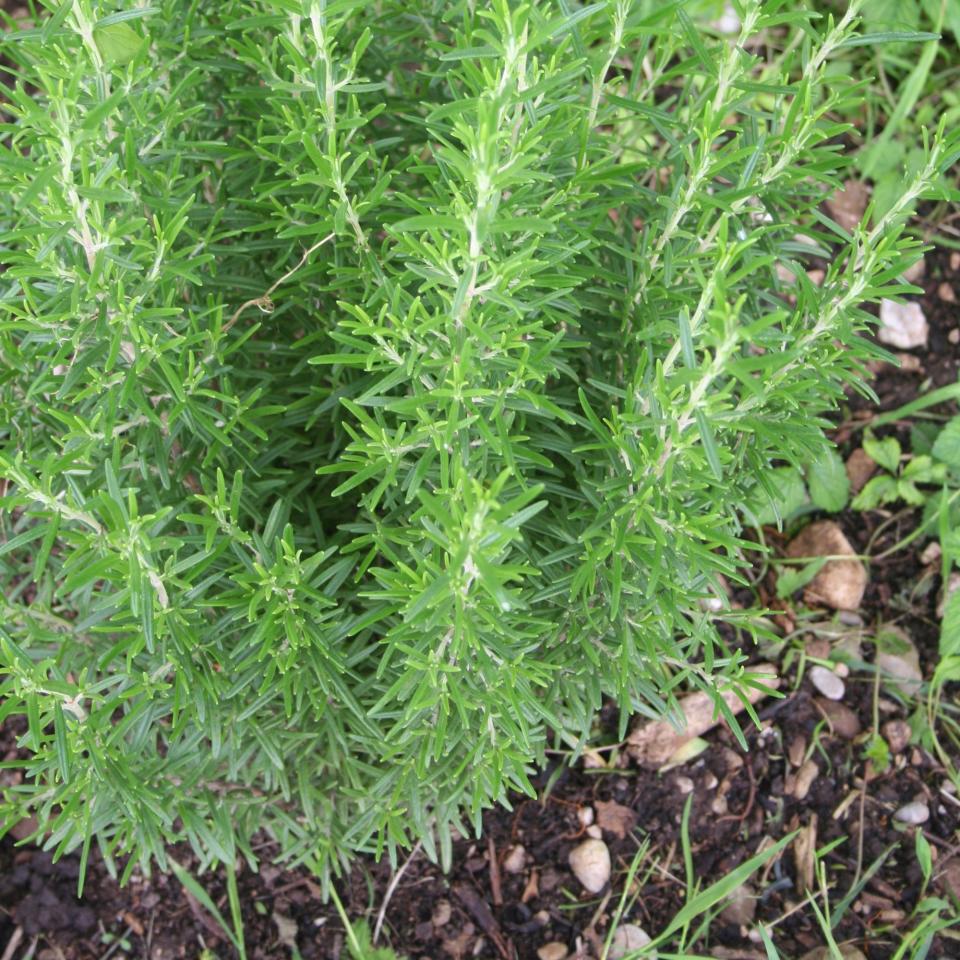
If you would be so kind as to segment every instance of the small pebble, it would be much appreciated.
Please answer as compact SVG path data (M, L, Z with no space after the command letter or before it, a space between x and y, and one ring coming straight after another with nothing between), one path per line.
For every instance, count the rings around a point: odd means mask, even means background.
M798 800L802 800L806 798L813 783L819 775L820 771L818 765L812 760L807 760L800 768L797 773L793 792L793 796Z
M881 672L885 681L910 697L918 694L922 685L923 675L920 666L918 652L911 638L902 629L886 625L876 638L877 651L875 658L875 665Z
M716 796L711 803L711 810L715 815L720 816L726 815L728 812L728 803L725 796Z
M714 596L700 599L700 605L703 610L707 612L712 612L714 613L722 611L727 604L719 597Z
M710 24L721 33L727 35L736 35L741 30L741 21L734 7L729 3L724 5L722 15Z
M928 324L920 304L914 301L898 303L888 298L881 299L879 314L880 323L877 333L880 342L898 349L905 350L926 346L929 333Z
M943 282L938 287L938 296L942 301L952 303L956 302L956 294L952 287L949 283Z
M594 839L602 839L603 835L602 829L597 824L592 824L585 830L588 836Z
M950 596L960 588L960 571L952 571L949 576L946 584L941 587L940 595L938 601L936 611L937 617L942 619L944 615L946 606Z
M749 927L754 921L758 901L752 889L748 885L744 884L737 887L731 895L720 915L723 920L739 927Z
M884 738L887 742L892 753L897 754L901 753L908 745L911 737L911 730L909 724L902 720L892 720L883 724L881 731Z
M629 923L618 927L612 939L608 955L609 960L621 960L629 954L646 946L651 942L651 937L640 927L634 924Z
M684 776L679 776L676 780L676 785L679 791L683 795L688 795L694 790L694 783L691 778Z
M900 370L906 373L923 373L924 369L923 365L919 357L906 353L897 353L897 359Z
M706 775L704 779L704 787L708 790L712 790L717 787L718 783L717 777L711 772Z
M724 747L722 750L722 754L727 770L732 773L741 769L744 765L744 761L743 756L730 748Z
M833 960L838 955L829 947L818 947L804 954L800 960ZM843 960L866 960L865 955L855 946L849 944L845 944L839 947L839 957ZM858 903L861 909L856 912L868 912L863 909L863 904L858 901L854 908L856 911Z
M838 669L838 674L844 677L849 674L851 664L855 665L863 662L863 653L861 639L861 631L855 628L843 634L836 641L833 648L833 655L848 673L842 675Z
M960 343L960 329L955 328L950 330L947 336L948 341L952 344L956 344Z
M787 546L787 556L793 558L832 557L804 590L804 599L808 604L828 606L836 610L855 610L859 608L868 582L867 570L858 558L856 552L838 524L833 521L824 520L813 523L803 529Z
M537 956L542 960L564 960L568 955L568 949L566 945L560 942L551 942L544 945L537 950Z
M845 686L842 679L832 671L818 664L811 667L809 673L812 684L824 697L834 701L839 701L843 699L845 692Z
M503 868L507 873L514 874L522 873L526 864L526 852L524 846L518 844L509 848L508 852L503 861Z
M803 759L806 752L806 739L802 736L797 736L791 742L788 748L788 758L791 765L795 767L800 767L803 762Z
M939 563L942 556L942 549L939 541L933 540L923 550L920 555L920 561L925 565L930 565Z
M920 802L913 802L905 805L899 809L894 814L894 819L900 822L913 825L919 825L929 821L930 813L928 806L924 803Z
M431 920L433 925L437 927L443 927L450 920L452 913L452 908L450 902L445 899L441 899L436 903L432 912Z
M804 645L804 650L807 656L814 659L827 659L830 657L831 647L829 640L821 637L812 637Z
M861 724L858 715L844 704L820 697L815 700L816 705L822 711L829 721L834 733L841 738L850 740L858 736L861 731Z
M590 893L599 893L606 885L611 875L611 862L609 850L603 840L591 838L585 841L573 849L569 855L569 864L574 874L583 887Z
M585 806L578 809L578 820L582 826L587 827L594 823L595 815L593 808L589 806Z
M602 755L591 749L586 749L583 754L583 765L585 769L607 769L607 764Z
M903 278L909 283L915 283L925 275L926 269L925 259L921 256L918 260L913 263L903 274Z
M826 202L827 209L831 217L846 230L852 232L861 222L870 198L870 188L868 184L860 180L848 179Z

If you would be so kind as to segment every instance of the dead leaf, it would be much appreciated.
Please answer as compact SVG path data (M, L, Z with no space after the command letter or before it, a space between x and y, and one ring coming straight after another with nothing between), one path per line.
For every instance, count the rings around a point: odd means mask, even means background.
M602 830L613 834L620 839L624 839L636 822L636 815L633 810L614 801L597 801L596 806L596 821Z
M466 923L455 938L444 939L443 944L443 950L456 960L463 960L472 950L475 937L475 928L472 924Z
M682 745L710 730L720 722L720 716L715 711L713 698L705 692L697 692L681 699L680 705L685 721L684 727L680 732L667 720L649 722L635 728L628 737L627 745L630 755L640 763L660 765L668 761ZM752 705L756 703L778 688L780 681L772 664L760 664L751 668L752 672L765 675L760 681L761 686L748 688L742 691ZM745 708L739 696L732 690L727 690L722 695L724 702L735 716Z
M809 824L801 829L793 843L793 848L796 870L796 876L797 892L801 894L814 888L817 839L817 815L813 814Z
M271 916L278 929L278 939L280 943L292 950L297 950L296 938L298 933L298 925L293 919L280 913L275 911Z

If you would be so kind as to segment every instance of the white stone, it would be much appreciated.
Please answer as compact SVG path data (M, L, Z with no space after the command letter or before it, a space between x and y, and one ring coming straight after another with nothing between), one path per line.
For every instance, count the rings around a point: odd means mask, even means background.
M608 848L602 840L594 839L588 839L573 849L569 856L569 864L574 874L583 887L590 893L599 893L606 885L609 880L611 872L611 860Z
M880 325L878 329L878 338L880 342L899 349L907 350L925 346L928 340L928 325L920 304L914 301L900 303L884 298L880 305Z
M900 822L912 825L919 825L929 821L930 813L928 806L924 803L920 802L913 802L905 805L899 809L894 814L894 819Z
M651 943L651 937L639 926L629 923L618 927L613 937L608 955L609 960L621 960L629 954Z
M712 25L721 33L727 35L735 35L739 33L741 28L741 21L732 4L725 4L723 12L717 20L713 21Z
M830 700L839 701L843 699L845 692L845 686L842 679L832 671L818 664L810 668L809 674L812 684L823 696Z
M526 852L523 845L518 844L511 847L508 851L503 862L503 868L507 873L516 874L523 872L526 864Z

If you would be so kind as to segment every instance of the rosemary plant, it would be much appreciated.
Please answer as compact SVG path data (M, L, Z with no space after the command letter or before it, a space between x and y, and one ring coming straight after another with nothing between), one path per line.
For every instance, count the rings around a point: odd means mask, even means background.
M266 831L286 859L330 876L356 851L390 852L418 838L433 856L449 857L452 831L478 828L482 809L525 790L548 745L581 746L605 696L629 715L675 710L674 691L749 682L737 636L750 634L750 616L706 602L742 574L742 505L776 497L774 466L803 463L823 451L825 417L873 354L864 304L909 289L898 278L920 249L901 234L906 215L956 157L956 145L934 137L896 203L848 235L819 210L843 173L843 123L859 91L829 72L832 57L859 42L857 1L835 22L775 0L740 0L738 35L719 34L687 2L400 0L166 0L128 8L110 0L44 0L3 42L8 75L0 137L0 260L0 720L20 736L22 780L7 788L0 823L35 814L38 836L59 852L97 843L111 865L166 864L165 846L187 839L204 863L256 860L251 838ZM813 257L829 258L822 287L806 278Z

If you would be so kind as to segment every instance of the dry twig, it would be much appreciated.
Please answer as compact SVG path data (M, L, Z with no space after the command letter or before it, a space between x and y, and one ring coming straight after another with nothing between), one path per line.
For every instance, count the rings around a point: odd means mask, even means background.
M372 944L376 944L384 922L386 910L390 900L398 885L401 878L420 849L422 843L418 841L414 846L409 856L392 877L385 892L383 900L379 909L372 937Z
M223 327L222 332L226 332L231 328L246 309L252 306L257 306L263 313L273 313L274 306L271 295L278 287L304 266L312 253L334 238L335 234L331 233L308 249L297 264L281 277L262 295L247 301L238 308Z
M8 943L0 960L11 960L23 938L23 928L17 925Z

